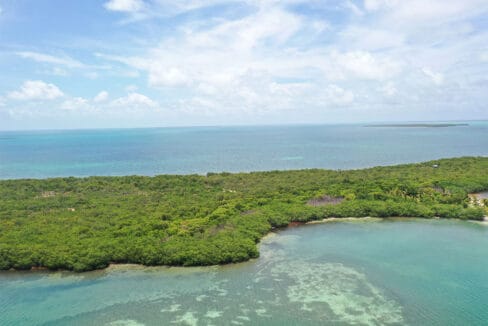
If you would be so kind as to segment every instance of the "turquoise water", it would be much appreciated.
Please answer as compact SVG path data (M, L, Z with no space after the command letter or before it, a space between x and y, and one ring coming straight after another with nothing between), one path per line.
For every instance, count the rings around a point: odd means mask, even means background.
M0 273L0 325L245 325L461 325L485 325L488 318L488 257L488 226L469 222L429 220L365 221L356 222L335 222L291 228L265 238L260 246L261 258L246 263L227 266L198 268L147 268L131 266L121 266L107 270L81 274L65 273L28 273L8 272Z
M488 155L488 122L470 122L468 126L437 128L366 127L359 125L272 126L248 127L208 127L108 130L10 132L0 132L0 179L33 177L40 178L59 176L182 174L230 171L228 172L283 169L318 168L345 169L423 161L438 158L472 155Z
M261 244L259 259L241 264L200 268L181 268L122 266L88 273L0 272L0 325L251 325L485 325L488 318L488 226L469 222L424 220L364 221L358 222L336 222L292 228L267 237ZM314 167L343 169L412 162L467 155L488 155L488 122L472 122L467 126L432 128L367 127L360 125L249 127L211 127L111 130L10 132L0 132L0 179L35 177L109 175L218 172L310 168Z

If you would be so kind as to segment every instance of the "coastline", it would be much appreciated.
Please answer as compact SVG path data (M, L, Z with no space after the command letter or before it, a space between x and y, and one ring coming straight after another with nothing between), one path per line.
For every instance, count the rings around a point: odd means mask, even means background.
M316 169L312 170L277 171L233 174L229 173L183 176L163 175L155 177L126 176L122 177L58 178L43 180L16 180L0 182L0 189L3 195L0 203L4 209L0 225L5 231L0 234L0 269L5 270L69 270L80 272L105 269L114 262L151 266L207 266L224 265L248 261L259 256L258 244L276 231L308 224L358 221L363 222L419 218L431 219L435 218L486 221L486 210L472 194L488 188L488 181L484 172L488 170L488 158L464 157L411 164L342 171ZM468 198L474 198L471 206Z
M387 218L384 218L367 216L365 217L346 217L342 218L338 217L325 218L321 220L310 221L305 223L307 225L319 224L335 222L377 222L385 220ZM404 217L390 217L391 219L402 218L406 218Z
M18 270L14 269L4 270L0 270L0 274L17 273L66 273L80 275L101 272L121 272L137 270L144 271L165 269L168 271L195 271L202 268L225 267L248 263L260 257L252 258L239 262L210 265L194 266L168 265L148 265L133 263L111 263L105 268L79 272L77 271L63 269L57 270L51 270L45 267L33 267L29 270ZM276 228L271 230L261 238L257 244L258 248L263 241L279 236L279 232L284 231L292 227L311 226L320 224L339 223L375 223L385 221L415 221L420 222L428 220L455 220L461 222L475 223L479 225L488 226L488 216L485 216L483 221L467 220L457 218L453 219L448 219L436 217L431 218L415 217L397 216L381 218L377 217L365 216L367 217L333 217L305 222L291 222L289 227Z

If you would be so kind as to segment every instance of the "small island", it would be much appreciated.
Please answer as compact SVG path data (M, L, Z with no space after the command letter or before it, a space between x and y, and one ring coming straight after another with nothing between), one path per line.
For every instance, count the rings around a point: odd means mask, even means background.
M482 220L486 214L486 199L473 200L470 194L486 191L488 187L488 157L464 157L411 164L344 171L316 169L243 173L210 173L206 175L178 175L69 178L0 180L0 270L18 270L39 269L85 271L104 268L113 263L133 263L147 265L173 265L186 266L224 264L245 261L258 256L257 242L273 228L334 217L395 217L452 218Z
M441 128L450 127L465 126L469 126L469 124L465 123L409 123L405 124L372 124L364 126L366 127L384 127L403 128Z

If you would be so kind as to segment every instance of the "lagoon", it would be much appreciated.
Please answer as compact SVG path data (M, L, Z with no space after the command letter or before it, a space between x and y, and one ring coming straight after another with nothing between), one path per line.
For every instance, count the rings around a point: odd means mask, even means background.
M0 272L0 325L284 325L344 325L348 324L371 325L462 325L482 325L488 318L486 303L488 299L488 257L485 252L488 245L488 226L482 223L447 220L364 220L342 221L296 227L272 233L263 240L260 246L260 258L241 264L196 268L145 267L121 265L104 270L79 274L64 272Z

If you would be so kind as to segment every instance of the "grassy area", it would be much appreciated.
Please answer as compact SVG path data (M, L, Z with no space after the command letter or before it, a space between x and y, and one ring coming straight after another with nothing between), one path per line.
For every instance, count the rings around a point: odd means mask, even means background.
M110 263L136 263L148 265L208 265L244 261L258 256L257 242L274 227L282 227L293 221L310 221L329 217L400 216L407 217L481 219L485 213L483 207L471 207L468 193L488 190L488 158L467 157L414 164L346 171L312 170L259 172L233 174L227 173L183 176L167 175L148 177L139 176L8 180L0 181L0 269L28 269L36 267L82 271L104 268Z

